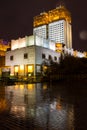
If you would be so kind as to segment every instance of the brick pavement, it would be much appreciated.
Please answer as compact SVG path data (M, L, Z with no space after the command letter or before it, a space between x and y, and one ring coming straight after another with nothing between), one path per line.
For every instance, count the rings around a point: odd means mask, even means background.
M0 130L43 130L39 128L35 128L32 123L27 120L29 119L25 120L14 117L14 115L2 114L1 114L0 115Z

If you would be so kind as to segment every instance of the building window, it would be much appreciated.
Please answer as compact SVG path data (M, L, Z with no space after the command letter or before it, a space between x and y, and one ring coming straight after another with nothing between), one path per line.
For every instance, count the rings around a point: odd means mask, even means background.
M42 54L42 59L45 59L46 55L45 57L45 54Z
M28 54L26 53L24 53L24 59L27 59L28 58Z
M17 66L16 65L14 69L15 73L18 73L19 67Z
M54 55L54 60L57 61L57 57L55 56Z
M12 61L13 60L13 56L10 56L10 60Z
M49 55L49 60L52 60L52 57L53 56Z
M28 71L28 73L33 73L34 69L34 66L32 65L28 65L28 69L27 67Z

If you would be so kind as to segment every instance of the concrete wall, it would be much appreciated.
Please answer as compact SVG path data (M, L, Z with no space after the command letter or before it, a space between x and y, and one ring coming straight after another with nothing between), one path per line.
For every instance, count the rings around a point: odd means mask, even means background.
M42 63L44 59L42 58L42 54L45 54L45 59L49 60L49 56L50 54L53 60L54 61L55 61L54 59L55 55L57 57L57 61L55 62L59 62L60 53L58 53L52 50L38 46L34 46L36 45L32 46L31 46L18 49L6 52L5 65L5 66L9 66L11 67L10 71L11 69L11 74L14 74L14 66L18 66L20 67L22 65L26 66L30 64L31 66L32 64L34 68L34 72L33 72L35 76L36 70L37 72L36 67L37 69L36 65L37 66L39 67ZM28 58L24 59L24 54L26 53L28 54ZM13 56L13 60L10 59L11 56ZM26 76L25 71L25 70L23 72Z
M35 60L35 50L34 52L35 47L33 46L29 46L31 47L27 47L19 49L18 49L11 51L6 52L5 65L8 66L20 65L27 64L34 64ZM28 58L26 59L24 59L24 53L27 53L28 54ZM13 56L13 60L10 60L10 56Z

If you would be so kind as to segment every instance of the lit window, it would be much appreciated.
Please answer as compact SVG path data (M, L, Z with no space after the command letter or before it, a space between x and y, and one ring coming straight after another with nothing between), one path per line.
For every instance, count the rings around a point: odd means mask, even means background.
M18 70L18 66L15 66L15 71L17 74Z
M20 65L20 71L23 71L24 69L24 65Z
M34 66L30 65L28 67L28 72L32 73L33 71L33 67Z

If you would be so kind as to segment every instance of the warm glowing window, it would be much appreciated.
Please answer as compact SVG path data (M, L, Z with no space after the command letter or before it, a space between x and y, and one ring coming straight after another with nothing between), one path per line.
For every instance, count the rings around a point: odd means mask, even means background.
M20 89L23 90L24 89L24 85L20 85Z
M10 60L13 60L13 56L10 56Z
M33 67L34 66L30 65L28 67L28 72L33 72Z
M28 90L33 90L34 88L33 84L28 84Z
M47 66L43 66L43 71L46 71L47 70Z
M23 71L24 69L24 65L20 65L20 71Z
M15 66L15 72L18 72L18 66Z

